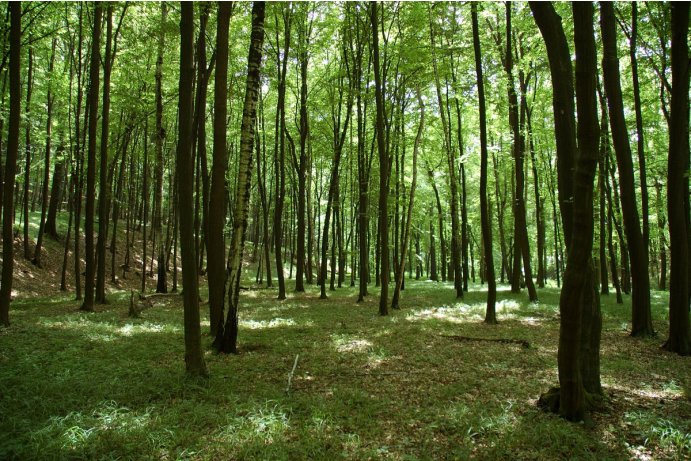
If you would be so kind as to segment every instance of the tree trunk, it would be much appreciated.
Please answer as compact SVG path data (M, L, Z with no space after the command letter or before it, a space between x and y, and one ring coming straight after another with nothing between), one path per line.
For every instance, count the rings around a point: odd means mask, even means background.
M216 336L224 318L225 278L225 248L224 231L227 205L226 204L225 178L228 161L226 137L227 102L227 81L229 52L228 47L228 38L230 17L233 3L221 2L218 6L216 41L217 62L216 66L214 88L213 150L213 157L209 203L209 228L207 245L208 249L207 272L209 292L209 306L210 332L212 336Z
M275 197L273 227L274 231L274 248L276 263L278 286L278 295L277 299L282 300L286 298L285 279L283 271L283 237L282 233L283 223L283 213L285 190L285 133L286 129L285 114L285 99L287 64L290 49L291 7L283 7L284 38L282 51L277 48L278 86L278 96L276 118L276 143L274 167L275 180ZM276 42L278 45L278 29L276 29Z
M264 37L264 26L265 6L264 2L254 2L252 10L252 20L251 39L248 57L248 70L241 128L240 153L237 186L233 216L233 226L230 252L228 286L228 312L225 325L219 329L214 345L219 352L232 353L237 353L238 317L238 311L239 291L245 233L247 222L251 181L251 166L255 132L256 114L256 108L260 83L261 56Z
M28 260L31 256L29 246L29 205L30 181L32 149L31 144L31 134L30 123L26 123L25 132L25 163L23 197L23 240L24 258ZM25 117L28 122L32 119L30 111L33 82L33 48L29 47L28 58L28 65L27 84Z
M194 238L192 226L192 212L193 178L188 173L193 170L194 160L192 155L193 105L193 73L194 69L193 52L194 26L194 11L192 3L181 3L180 39L179 113L177 160L176 164L178 193L178 208L180 215L180 224L182 261L184 313L185 360L187 373L192 376L204 376L208 374L201 346L201 331L200 324L198 278L194 248Z
M631 152L624 114L617 51L614 8L611 3L601 2L601 29L604 54L602 66L614 146L618 164L624 226L629 249L632 281L632 336L646 337L654 335L651 313L648 270L648 259L645 242L641 233L635 194L633 168Z
M94 310L95 255L94 246L94 232L95 198L95 182L98 105L99 79L100 51L102 5L97 3L94 10L93 31L91 49L90 76L88 100L88 143L87 166L87 181L86 188L88 192L86 198L85 223L85 257L86 263L84 300L80 309L89 312Z
M463 285L461 265L461 253L460 230L458 207L458 182L456 178L455 156L451 147L451 139L449 123L447 119L447 111L442 96L435 50L435 33L430 9L430 35L432 51L432 57L437 97L440 112L444 138L444 146L446 153L448 169L450 190L451 238L451 267L453 270L454 285L456 293L456 298L463 298Z
M162 230L162 211L163 177L164 170L163 147L166 133L163 127L162 74L165 40L165 28L167 20L167 6L166 2L161 2L161 11L160 28L157 49L157 56L155 74L156 130L155 138L156 164L154 191L154 213L152 226L154 232L160 235ZM156 292L163 293L167 292L167 273L165 268L161 269L161 257L164 251L164 242L162 238L159 238L159 247L158 251L159 261L159 266Z
M391 308L395 309L399 309L399 300L402 282L404 277L405 257L405 251L408 246L411 226L417 177L417 161L419 148L421 141L424 128L424 105L419 88L417 90L417 97L420 110L420 118L416 137L414 142L413 153L412 178L410 188L410 192L409 203L407 209L407 215L403 231L403 237L401 247L401 254L398 267L396 269L397 273L396 280L396 285L393 296Z
M494 268L492 241L492 234L487 196L487 176L488 162L486 117L483 70L479 33L477 9L477 3L473 2L471 6L474 56L478 90L480 130L481 164L480 179L480 204L483 251L485 267L485 274L488 282L487 301L485 322L491 324L497 324L495 305L496 301L496 284Z
M372 46L375 83L376 118L376 136L379 159L379 173L378 232L380 252L380 277L381 289L379 307L379 314L383 316L388 315L389 256L388 239L388 194L389 160L385 144L384 121L384 97L385 89L381 74L379 50L378 12L376 1L371 1L370 6L370 18L372 33Z
M10 325L9 312L11 298L14 263L14 195L16 166L19 143L19 132L21 109L20 77L21 57L21 27L22 5L19 1L8 4L10 16L10 46L9 55L10 104L7 151L4 168L3 213L3 249L2 278L0 286L0 323L6 327Z
M47 102L46 106L47 110L46 121L46 149L44 161L44 172L41 201L41 216L39 224L39 230L32 263L38 267L41 267L41 253L46 223L46 217L48 209L48 195L50 170L52 119L54 96L50 85L47 91ZM52 75L54 67L55 51L57 39L53 37L48 70L49 75Z
M672 3L672 78L673 82L671 103L668 163L667 196L670 238L670 254L671 260L669 314L670 329L668 338L664 346L668 350L683 355L691 355L691 334L689 320L689 243L688 210L685 202L688 198L689 144L689 59L688 37L689 3Z
M103 66L103 96L100 147L100 169L98 211L98 218L99 222L97 246L97 268L95 301L100 304L106 304L105 288L106 246L108 223L108 208L110 185L107 177L108 163L108 147L110 104L110 83L112 64L112 4L108 4L106 15L107 30L106 34L105 55Z

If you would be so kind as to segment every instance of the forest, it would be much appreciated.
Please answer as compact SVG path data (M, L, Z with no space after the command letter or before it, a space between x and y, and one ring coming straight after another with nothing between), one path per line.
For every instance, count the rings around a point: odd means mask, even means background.
M688 459L691 455L691 239L689 103L689 2L362 2L82 2L0 2L0 208L2 239L0 293L0 459Z

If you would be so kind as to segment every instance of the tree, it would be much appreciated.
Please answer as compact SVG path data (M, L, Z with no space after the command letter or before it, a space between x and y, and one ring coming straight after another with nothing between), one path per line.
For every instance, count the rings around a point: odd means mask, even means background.
M285 109L286 77L290 47L292 10L292 5L287 6L276 4L276 8L281 7L284 28L283 51L278 48L279 39L277 26L276 35L278 78L278 94L276 118L275 159L274 163L276 176L275 183L275 198L273 226L274 230L274 247L276 262L278 286L278 299L282 300L286 298L285 280L283 264L282 241L283 234L282 230L283 210L285 194L285 142L286 132Z
M389 161L384 136L384 97L385 91L384 82L381 75L379 48L378 14L376 1L370 1L370 18L372 33L372 47L375 82L376 126L375 126L377 146L379 158L379 170L378 233L380 241L380 264L381 268L380 277L381 287L379 307L379 314L383 316L388 315L388 294L389 270L388 225L388 195Z
M178 213L180 217L180 238L183 284L184 314L185 358L187 374L194 376L204 376L208 374L201 346L201 336L199 306L199 296L196 257L194 249L193 220L193 177L187 173L193 170L194 161L192 154L193 92L193 76L194 66L193 57L194 27L194 16L193 3L181 3L180 42L179 112L177 158Z
M477 3L473 2L471 6L473 41L478 92L480 129L481 166L480 177L480 207L483 249L485 268L485 274L488 285L485 322L491 324L497 323L495 307L496 301L496 282L494 268L491 225L489 217L489 206L487 202L487 191L488 161L486 115L483 71L477 9Z
M105 270L107 232L108 228L108 213L110 185L108 179L108 152L110 113L110 86L112 69L113 47L113 4L108 4L106 12L106 33L105 54L103 64L103 86L102 109L99 167L99 187L98 216L99 224L96 256L97 262L96 285L95 301L101 305L107 302L105 294L105 281L106 277Z
M619 171L620 196L624 222L624 228L628 245L631 266L632 286L632 336L646 337L654 335L650 303L650 284L648 274L648 256L645 248L647 244L643 239L636 202L632 158L624 112L618 61L614 10L611 2L601 2L601 28L603 47L603 74L609 112L612 135Z
M93 192L95 187L96 150L98 98L99 84L100 48L102 5L96 2L94 11L90 67L90 77L88 99L88 142L87 165L87 180L86 185L87 191L85 215L85 258L86 262L84 300L80 309L89 312L94 310L95 255L94 248L94 230L95 196Z
M671 56L672 80L667 187L667 203L670 239L670 256L671 260L669 314L670 329L668 338L664 345L665 349L683 355L691 355L691 332L689 322L689 239L691 231L689 227L688 189L689 155L689 60L688 35L689 13L689 3L672 3L672 35Z
M225 250L224 233L226 210L225 178L227 165L226 125L227 113L228 38L229 22L233 4L226 2L219 2L218 9L216 43L217 60L214 85L213 158L209 203L208 259L207 264L208 272L210 324L211 335L215 337L223 320L225 289Z
M155 77L156 123L155 143L156 164L154 194L154 215L152 225L154 232L158 234L158 267L157 286L156 290L159 294L167 292L167 275L166 266L163 262L163 257L165 249L164 241L162 237L162 204L164 163L163 154L163 146L165 139L165 130L163 126L163 94L162 85L163 77L162 72L165 42L165 28L167 20L167 6L165 0L161 5L160 29L158 38Z
M247 224L251 178L252 156L254 145L256 118L256 108L260 83L260 78L262 51L264 36L264 26L265 6L264 2L254 2L252 10L252 23L248 61L248 70L245 88L245 95L241 129L239 166L233 216L232 237L230 251L228 285L228 311L225 323L222 328L218 329L214 346L219 352L230 353L237 353L238 317L238 309L240 281L245 234Z
M52 117L54 101L54 95L50 86L49 87L47 93L46 110L47 108L46 125L46 144L44 162L44 173L42 193L41 218L39 225L39 230L32 263L41 268L41 253L43 238L45 233L46 221L46 216L48 208L48 190L50 170L51 145ZM48 72L52 75L54 69L55 53L57 42L56 38L53 38L52 42L50 59L49 60Z
M14 263L14 235L13 231L14 217L14 197L16 166L19 143L19 132L21 109L20 71L21 67L21 28L22 4L18 2L9 3L10 21L10 52L9 71L10 93L10 106L7 149L7 154L4 167L3 214L3 249L2 278L0 282L0 323L6 327L10 325L9 314L9 309L11 298Z

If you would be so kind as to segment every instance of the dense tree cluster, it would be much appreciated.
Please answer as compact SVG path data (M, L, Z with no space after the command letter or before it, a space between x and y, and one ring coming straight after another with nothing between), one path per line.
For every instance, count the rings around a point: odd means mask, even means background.
M86 312L107 301L107 287L135 272L141 277L141 290L177 291L180 266L185 308L186 363L190 374L207 374L201 347L199 283L208 283L210 330L217 351L236 352L242 279L277 289L277 300L303 295L309 285L319 285L321 299L345 285L358 286L358 303L379 286L379 314L404 306L405 277L453 283L456 297L487 283L486 323L496 323L497 282L535 302L545 284L561 285L560 389L543 396L545 403L569 419L581 419L601 391L599 380L600 298L614 289L619 303L631 294L633 336L654 336L650 310L650 289L670 290L670 334L664 347L679 354L691 354L689 323L689 67L687 3L458 3L454 2L136 3L8 2L0 6L0 148L2 152L3 263L0 290L0 321L8 326L14 257L25 258L40 266L46 237L64 243L61 289L74 291ZM131 255L135 241L141 246L141 260Z

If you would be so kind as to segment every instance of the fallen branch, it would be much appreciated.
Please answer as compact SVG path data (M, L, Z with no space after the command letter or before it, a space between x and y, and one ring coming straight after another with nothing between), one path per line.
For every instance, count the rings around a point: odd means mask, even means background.
M518 339L496 338L478 338L470 337L455 335L441 335L441 336L459 341L475 341L496 342L508 344L518 344L525 348L530 348L530 343L526 340Z
M296 369L298 363L299 355L298 353L295 358L293 366L291 371L288 375L287 387L286 388L286 393L288 393L291 385L292 378Z

